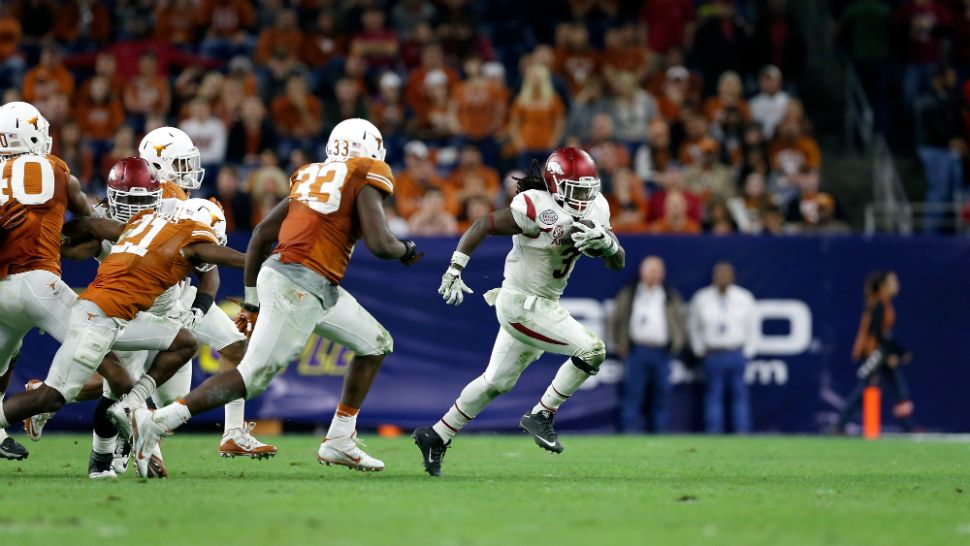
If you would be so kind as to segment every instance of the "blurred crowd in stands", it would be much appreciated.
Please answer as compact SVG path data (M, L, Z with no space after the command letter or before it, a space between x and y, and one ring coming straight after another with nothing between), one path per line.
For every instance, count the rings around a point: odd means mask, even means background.
M836 0L831 2L836 26L836 34L856 71L874 112L875 127L898 149L914 149L922 165L926 183L924 198L931 208L927 212L925 231L939 231L944 210L963 203L963 220L970 220L970 205L966 189L969 173L967 149L970 138L970 0Z
M55 153L64 159L92 195L102 195L104 173L117 158L134 155L142 134L165 124L181 127L200 148L206 173L203 191L222 200L232 229L248 230L288 192L288 175L304 163L320 160L330 127L345 117L366 117L381 129L397 181L386 211L397 231L419 235L457 234L474 219L510 201L516 177L561 144L582 145L596 158L618 233L840 233L848 230L838 203L820 179L821 153L797 91L805 60L805 40L782 0L539 0L524 2L509 0L116 0L112 1L14 0L0 3L0 86L3 102L21 99L34 103L52 122Z

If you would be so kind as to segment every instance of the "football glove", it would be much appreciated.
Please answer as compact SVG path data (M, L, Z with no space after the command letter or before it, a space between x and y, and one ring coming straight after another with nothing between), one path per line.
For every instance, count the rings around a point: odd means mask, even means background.
M473 293L473 290L466 285L461 278L461 271L458 267L451 266L442 277L442 281L438 291L442 296L446 304L459 306L463 301L465 293Z
M571 238L578 251L589 256L589 252L601 251L605 254L609 254L609 250L616 244L613 238L599 222L594 221L594 227L589 227L579 221L572 225L581 231L572 234Z
M0 230L4 231L8 231L18 226L26 220L26 209L18 200L11 200L5 205L0 208Z
M402 242L406 248L406 253L398 260L403 264L410 267L424 256L424 252L418 253L417 251L416 244L411 240L403 240Z
M243 303L240 310L235 319L235 323L238 331L244 334L248 338L250 337L257 321L259 312L259 306L248 303Z
M203 320L205 313L202 309L195 307L189 309L180 311L180 312L169 317L182 324L184 328L188 329L194 333Z

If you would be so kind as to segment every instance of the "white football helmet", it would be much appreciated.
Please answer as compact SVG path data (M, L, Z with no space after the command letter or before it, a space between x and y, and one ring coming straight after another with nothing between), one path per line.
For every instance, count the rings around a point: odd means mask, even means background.
M181 218L189 219L209 227L214 231L218 239L220 245L227 245L227 237L226 233L227 223L222 207L217 203L209 200L198 198L192 198L181 202L181 206L178 215ZM204 264L197 268L202 271L208 271L215 267L213 264Z
M0 156L19 155L29 153L37 155L46 155L50 153L52 145L52 140L50 136L50 124L37 108L27 102L15 101L0 106Z
M371 122L360 118L350 118L340 122L331 131L325 151L328 159L346 159L352 157L363 157L376 159L383 161L385 157L385 150L381 133Z
M154 130L145 135L139 145L139 156L149 162L158 172L161 179L173 182L184 189L191 190L197 189L201 186L204 175L204 170L201 166L201 155L199 150L185 132L177 128L171 127L162 127Z

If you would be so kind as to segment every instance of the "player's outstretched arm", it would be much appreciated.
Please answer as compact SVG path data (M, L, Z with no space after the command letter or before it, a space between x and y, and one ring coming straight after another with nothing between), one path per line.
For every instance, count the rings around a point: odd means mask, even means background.
M369 250L377 257L381 259L397 259L406 265L411 265L424 255L417 253L415 242L408 240L402 241L396 238L389 229L383 207L384 195L373 186L367 185L360 192L357 198L356 206L361 225L364 241Z
M453 254L449 267L443 276L438 292L448 304L457 306L463 302L464 294L474 292L461 280L461 273L466 266L471 255L484 239L490 235L514 235L522 233L522 229L516 222L510 208L504 208L494 212L475 221L469 229L462 236L456 250Z
M182 253L184 257L197 264L206 264L221 265L237 269L243 269L246 264L246 255L234 249L214 243L194 243L183 248Z
M93 212L92 208L86 194L82 191L78 179L74 176L70 174L67 186L68 208L75 216L82 217L87 217L92 216Z
M254 229L246 253L246 263L244 271L244 285L247 289L251 288L254 294L259 271L262 264L270 254L274 245L278 239L280 228L287 215L289 206L289 199L285 199L276 205L270 212Z
M86 217L72 219L72 220L64 224L62 231L63 236L69 239L64 243L68 246L73 246L72 242L85 241L90 237L98 239L103 239L115 242L120 238L124 230L125 224L108 218Z

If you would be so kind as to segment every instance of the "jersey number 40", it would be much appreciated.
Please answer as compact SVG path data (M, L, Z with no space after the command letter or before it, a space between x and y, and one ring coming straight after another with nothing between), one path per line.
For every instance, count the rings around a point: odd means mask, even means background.
M38 156L20 156L10 160L0 160L0 205L4 204L12 198L24 205L39 205L45 203L54 197L55 191L55 177L53 168L50 161ZM32 176L28 177L28 165L37 165L29 170Z

